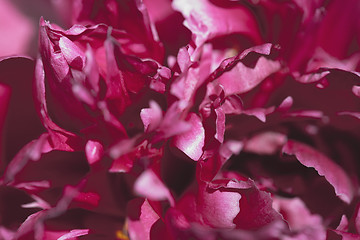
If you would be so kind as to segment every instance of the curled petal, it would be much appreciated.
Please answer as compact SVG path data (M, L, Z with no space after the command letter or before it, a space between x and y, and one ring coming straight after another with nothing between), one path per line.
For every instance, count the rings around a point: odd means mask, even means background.
M250 90L256 86L260 83L267 77L280 69L280 63L276 61L269 60L263 57L260 57L254 68L247 67L247 66L240 62L229 71L224 73L217 81L223 86L225 91L226 95L238 94L246 92Z
M352 184L348 176L344 170L330 159L321 153L310 147L304 144L294 141L289 140L283 147L282 152L289 155L295 155L301 164L308 167L313 167L317 171L319 175L324 176L329 183L333 186L336 194L340 199L349 204L353 198L354 194Z
M76 143L75 145L69 144L69 140L76 138L74 134L67 131L58 126L57 124L52 121L49 115L46 101L45 90L45 74L43 68L43 62L39 58L36 63L35 70L34 84L35 100L35 105L37 108L38 113L43 124L45 128L49 130L50 137L52 138L52 143L55 147L55 149L70 151L75 150L73 149L79 146Z
M82 70L85 64L85 55L83 51L75 44L70 40L66 37L64 36L60 38L59 42L59 46L64 57L69 65L70 66L78 70Z

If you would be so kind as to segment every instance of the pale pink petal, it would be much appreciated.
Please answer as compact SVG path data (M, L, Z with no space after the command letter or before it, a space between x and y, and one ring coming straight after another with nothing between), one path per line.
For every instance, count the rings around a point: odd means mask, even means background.
M139 176L134 185L134 191L139 195L155 201L167 200L169 201L171 205L174 205L174 200L169 190L165 185L153 171L149 169L150 170L146 170Z
M249 36L254 42L259 43L260 41L260 36L256 21L253 15L246 7L228 8L222 8L210 3L212 1L200 0L195 3L189 0L182 1L178 0L173 1L173 7L182 13L185 18L185 26L189 28L193 34L196 45L199 46L206 42L206 41L219 36L235 33L241 33Z
M76 237L85 236L83 235L88 235L90 230L88 229L73 229L75 230L71 230L70 232L63 235L56 240L73 240L78 238Z
M280 63L276 61L269 60L264 57L260 57L254 68L247 67L247 66L240 62L232 69L230 71L226 72L217 80L224 88L226 95L238 94L246 92L250 90L256 86L260 83L267 77L280 69Z
M302 110L298 111L295 111L289 112L285 114L284 115L284 116L293 117L305 117L318 119L322 119L324 116L323 112L322 111L314 110Z
M10 230L5 228L6 227L0 226L0 238L6 240L13 240L14 238L14 232Z
M244 145L244 149L242 150L259 154L270 155L274 154L281 149L282 146L286 143L287 139L287 137L283 134L275 132L265 132L256 135L247 140Z
M221 143L224 141L225 128L226 128L225 124L226 118L225 113L221 107L215 109L216 117L216 133L214 137Z
M285 98L282 103L278 106L277 111L285 112L291 108L293 104L293 98L290 96L289 96Z
M82 70L85 64L85 55L83 51L73 42L66 37L62 36L64 37L60 37L59 44L60 49L67 62L71 67L76 69L78 70Z
M13 5L12 1L4 0L0 0L0 30L1 34L0 43L0 56L18 55L22 55L27 54L33 37L35 37L34 33L35 28L30 19L23 14Z
M129 237L134 240L150 240L152 226L154 225L156 221L160 219L158 215L154 210L147 199L135 199L130 201L128 207L129 212L128 223L128 229Z
M35 195L30 196L36 201L34 202L33 202L26 204L22 205L23 208L36 208L45 209L49 209L51 208L50 204L45 201L39 197L38 197Z
M163 120L160 125L158 130L159 132L159 136L156 136L154 140L155 142L159 140L161 140L184 133L190 130L192 125L185 120L181 118L182 112L179 101L174 103L169 107L164 115Z
M257 118L262 122L266 122L266 116L271 113L274 112L275 108L276 107L271 107L266 109L262 108L252 108L244 110L242 110L242 113L251 116L253 116Z
M312 214L309 209L305 206L304 202L299 198L285 199L287 198L275 198L274 203L275 208L281 213L288 224L290 229L294 234L296 236L295 239L313 239L326 240L326 230L323 223L322 219L320 215ZM283 238L286 239L293 239L291 238Z
M360 97L360 86L353 86L352 91L354 94L355 95L358 97Z
M348 231L349 223L349 222L346 216L344 214L341 218L340 222L337 228L336 229L336 230L343 231Z
M85 147L85 151L86 157L90 165L100 161L101 158L103 154L103 145L99 142L94 140L90 140L86 143Z
M173 142L174 145L182 151L188 156L192 159L196 161L200 158L203 152L202 147L203 149L205 138L205 133L201 120L196 114L192 113L190 113L187 118L187 121L191 126L190 130L186 131L186 132L174 137Z
M13 186L19 189L24 189L26 191L38 191L40 189L47 189L51 186L49 181L45 180L41 181L27 182L24 182L20 183Z
M235 218L241 210L241 205L240 207L239 202L242 197L237 191L226 191L227 188L235 188L238 186L232 186L232 182L227 182L229 183L223 187L226 189L220 189L216 191L212 192L211 189L199 192L197 210L202 213L202 217L205 223L213 227L220 228L227 228L231 229L236 227L236 223L234 221Z
M142 121L144 125L144 131L152 131L156 129L160 124L162 120L162 110L158 104L154 101L150 101L149 106L150 104L150 108L146 108L141 110L140 115Z

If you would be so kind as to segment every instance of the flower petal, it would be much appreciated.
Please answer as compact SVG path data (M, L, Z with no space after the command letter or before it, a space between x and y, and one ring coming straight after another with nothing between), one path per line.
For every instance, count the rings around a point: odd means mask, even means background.
M330 159L321 153L314 149L304 144L294 141L290 140L283 146L282 152L289 155L294 155L299 161L302 165L309 167L313 167L317 171L319 175L324 176L326 179L334 188L336 195L345 202L349 204L354 196L354 192L352 184L349 178L344 170Z
M203 149L205 138L205 133L201 120L196 114L192 113L190 113L187 118L187 121L191 126L190 130L186 131L186 132L179 135L175 136L173 140L173 144L182 151L188 156L192 159L196 161L200 158L203 152L202 147Z

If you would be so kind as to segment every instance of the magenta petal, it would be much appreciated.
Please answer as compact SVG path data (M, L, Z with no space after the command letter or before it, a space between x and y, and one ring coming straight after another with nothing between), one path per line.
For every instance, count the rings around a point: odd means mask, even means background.
M343 240L358 240L360 237L358 234L348 233L350 232L345 232L337 230L330 230L333 231L335 234L336 232L336 237L330 234L328 235L333 237L334 238L328 238L331 239L336 239L341 238Z
M357 233L360 234L360 204L358 203L356 211L353 217L354 218L354 222Z
M274 221L282 220L281 215L272 208L272 200L270 194L259 190L255 185L253 181L239 177L243 179L239 181L232 179L216 179L209 183L200 182L198 191L185 194L177 206L177 209L182 211L183 213L190 222L196 222L203 225L207 225L212 228L223 229L232 229L236 228L250 230L258 229L267 225ZM238 178L237 174L232 174L228 173L228 178Z
M56 124L52 121L49 115L46 101L45 90L45 74L43 68L43 63L39 58L36 63L35 69L34 86L34 99L37 110L41 120L45 128L49 130L49 133L55 148L60 150L71 151L77 147L69 145L69 139L74 139L75 135L63 129Z
M247 183L248 186L240 185L238 192L242 195L239 205L240 205L240 211L234 220L238 228L251 230L263 227L274 222L282 219L281 215L272 207L273 202L270 193L263 191L259 190L251 179Z
M151 229L155 222L160 218L146 199L134 199L129 203L128 208L130 215L128 219L128 230L130 238L134 240L150 240L150 235Z
M48 32L52 30L50 24L42 19L40 19L40 32L39 36L40 52L43 62L50 65L44 67L51 70L54 75L55 83L61 82L68 78L69 70L69 66L67 61L63 54L59 51L55 51Z
M202 147L203 149L205 138L205 133L201 120L196 114L192 113L190 113L187 118L187 121L191 126L190 130L177 136L173 138L173 144L182 151L188 156L192 159L196 161L200 158L203 152Z
M304 144L294 141L289 140L284 146L282 150L285 154L294 155L300 162L302 164L308 167L313 167L317 171L319 175L324 176L327 180L334 188L336 195L346 203L350 203L353 197L354 193L353 187L351 181L345 171L339 166L330 159L321 153L310 147Z
M3 140L0 151L3 158L0 164L7 164L23 146L43 133L44 129L39 118L38 118L33 99L33 92L31 91L34 72L34 62L32 59L21 57L0 58L0 132Z
M42 237L44 233L43 225L42 221L43 219L46 215L46 211L44 210L40 211L39 211L27 217L27 218L21 225L17 230L16 234L15 235L15 239L18 239L22 237L27 234L28 234L32 231L34 231L35 238L36 237Z
M243 147L243 143L239 141L234 141L230 140L225 142L221 145L219 150L219 154L215 154L213 157L211 152L209 157L206 156L206 150L205 153L202 157L202 159L207 159L204 161L200 161L198 164L198 176L199 180L203 181L208 182L212 181L226 162L232 155L239 154Z
M232 69L230 71L226 72L217 80L224 88L226 95L238 94L246 92L250 90L256 86L260 83L267 77L271 74L279 70L280 68L280 63L276 61L269 60L264 57L260 57L254 68L247 67L247 66L240 62Z
M3 133L4 124L8 107L9 102L10 98L10 88L4 85L0 84L0 156L3 156L2 141L3 137L1 136L5 135ZM4 164L2 157L0 157L0 169L2 169L2 165Z
M17 174L24 168L29 161L38 161L43 153L49 152L52 149L49 145L49 135L45 133L41 135L38 139L32 141L23 147L17 154L9 164L7 168L3 177L3 179L5 183L12 182Z
M0 85L0 129L2 129L4 123L7 110L10 98L10 95L11 91L9 87L5 85L1 84Z
M198 204L197 209L202 213L202 217L205 223L213 227L220 228L235 228L237 224L233 222L235 218L241 210L241 207L239 206L239 202L242 197L237 191L230 191L231 187L235 189L238 187L236 183L229 181L223 188L225 189L219 189L213 192L212 189L208 189L199 192L198 200Z
M283 216L287 222L291 231L296 235L296 239L313 239L326 240L326 230L324 224L320 215L312 214L301 199L299 198L288 199L284 198L274 199L274 205Z
M162 63L164 52L163 48L158 40L156 30L150 21L146 7L143 1L127 1L109 0L100 3L93 0L77 0L73 2L73 7L72 20L73 24L90 25L101 24L105 24L128 35L128 38L132 40L125 43L129 46L129 50L143 58L152 58Z

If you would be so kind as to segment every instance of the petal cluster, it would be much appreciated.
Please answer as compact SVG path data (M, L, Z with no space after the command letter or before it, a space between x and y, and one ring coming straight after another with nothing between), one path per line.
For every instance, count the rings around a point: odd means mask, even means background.
M115 239L120 240L196 239L203 240L228 239L265 240L269 239L308 240L360 239L360 166L359 162L360 124L360 25L357 19L360 12L360 5L357 1L289 0L284 1L180 0L77 0L73 1L47 1L59 17L58 23L39 18L37 57L6 56L0 44L0 101L0 239L13 240Z

